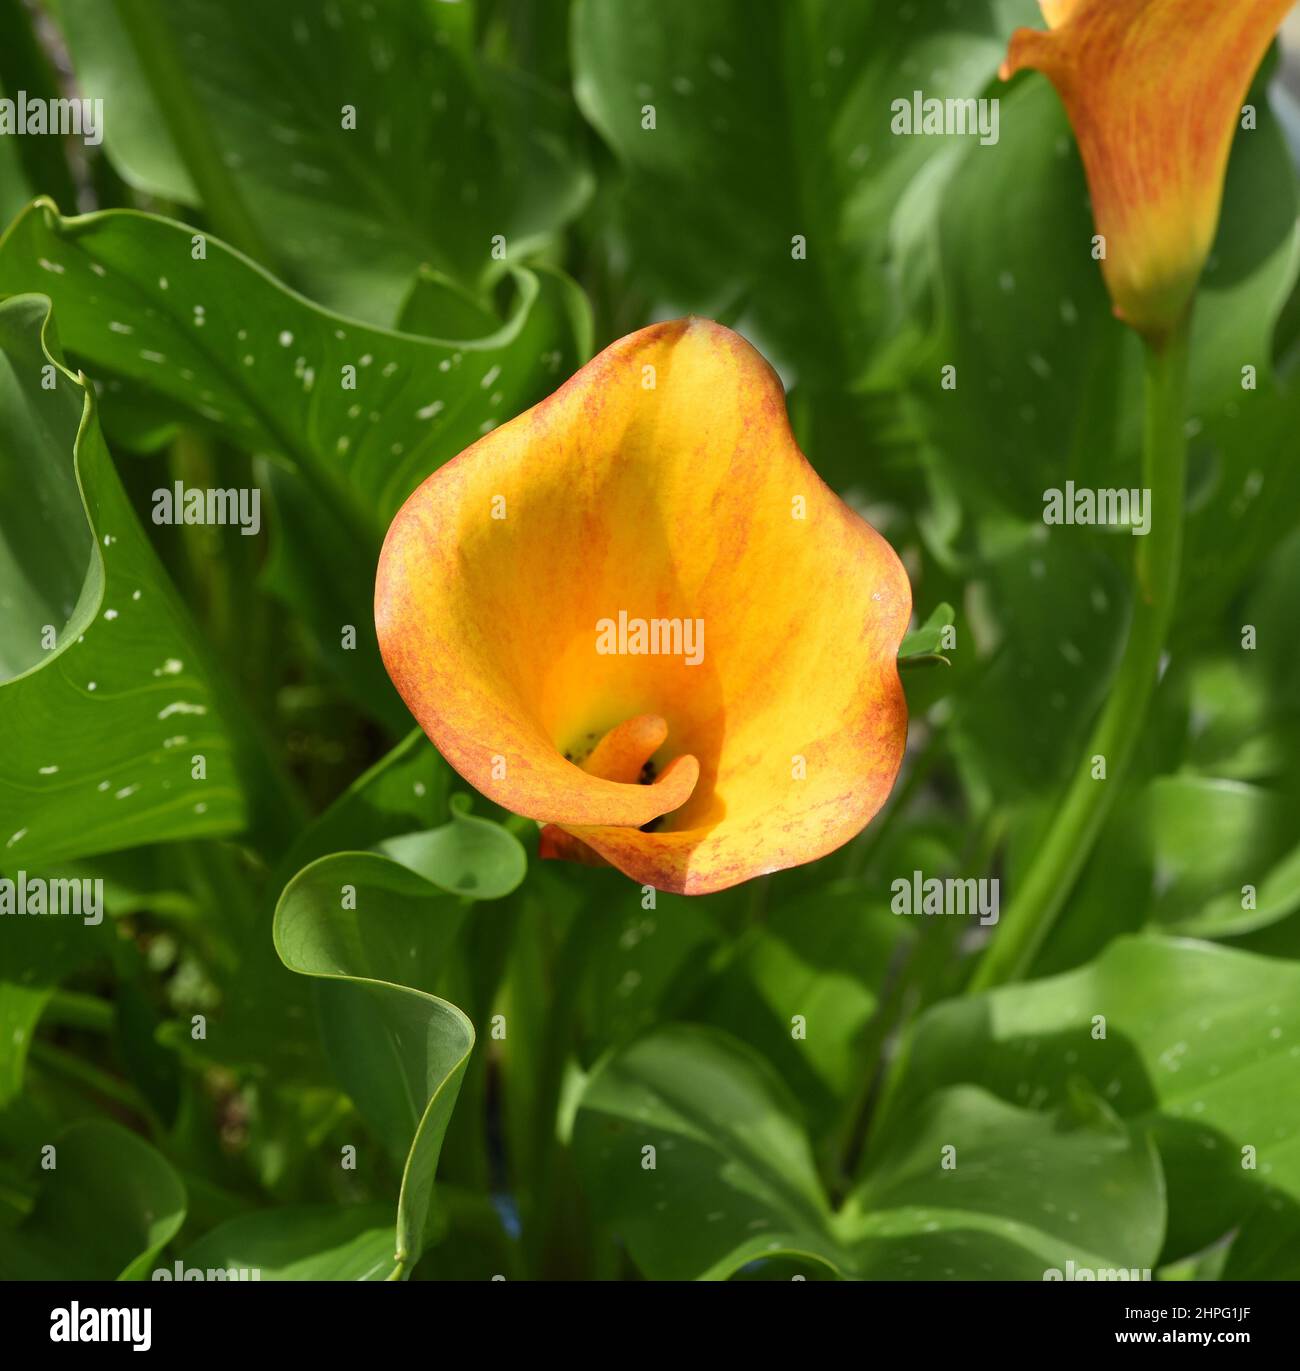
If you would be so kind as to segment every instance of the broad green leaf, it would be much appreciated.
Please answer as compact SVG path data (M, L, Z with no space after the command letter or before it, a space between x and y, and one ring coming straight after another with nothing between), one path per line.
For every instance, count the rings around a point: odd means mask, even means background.
M763 1054L797 1096L818 1141L835 1122L845 1100L863 1085L865 1032L877 1012L889 965L909 935L905 920L892 915L882 900L869 900L865 884L849 883L812 889L775 905L763 922L735 944L729 964L698 994L699 1013L709 1022L742 1038Z
M582 1184L598 1216L616 1229L644 1274L651 1279L721 1279L753 1260L780 1253L807 1256L837 1268L843 1259L830 1232L830 1211L814 1166L811 1150L782 1084L760 1058L723 1034L680 1025L662 1028L628 1046L599 1067L584 1091L574 1127L574 1144Z
M1149 1145L1133 1138L1097 1101L1080 1096L1055 1119L1003 1104L979 1089L942 1091L906 1120L873 1155L867 1176L840 1212L831 1213L792 1102L766 1064L734 1039L711 1031L680 1025L660 1029L612 1056L592 1075L580 1103L573 1136L583 1183L597 1214L624 1240L642 1272L651 1279L720 1279L754 1262L810 1263L850 1279L1041 1279L1051 1266L1150 1267L1159 1249L1164 1215L1160 1170Z
M553 389L574 369L585 347L585 305L571 281L549 271L517 272L518 301L511 319L492 336L453 343L394 333L327 312L285 289L254 264L212 238L201 261L192 256L193 229L151 216L118 210L64 220L48 202L36 202L0 242L0 290L41 289L53 297L65 344L98 374L117 374L184 406L241 448L277 454L291 462L351 537L374 548L395 511L428 472Z
M425 989L440 981L452 942L465 916L464 904L388 858L374 854L342 853L308 865L287 885L276 908L274 935L277 952L290 970L322 979L321 1028L337 1077L402 1168L393 1276L404 1275L422 1251L439 1154L474 1043L474 1029L459 1008Z
M1259 126L1238 131L1234 138L1217 238L1199 290L1193 320L1188 395L1191 487L1180 582L1179 616L1188 636L1199 636L1231 602L1243 581L1257 569L1262 552L1294 528L1293 512L1300 497L1300 465L1294 459L1294 434L1300 422L1300 389L1293 374L1284 380L1273 372L1275 327L1300 273L1300 226L1294 161L1267 87L1272 66L1267 61L1248 97ZM1241 641L1234 632L1227 642L1235 649Z
M1267 781L1286 773L1285 759L1290 750L1286 729L1277 715L1281 692L1273 688L1268 669L1260 671L1261 657L1240 650L1219 655L1201 654L1188 664L1187 705L1191 724L1186 751L1187 766L1202 775L1237 781Z
M527 865L526 853L516 837L500 825L469 813L470 798L462 793L451 798L451 822L436 828L387 838L378 845L379 851L421 876L440 889L472 899L493 900L509 894L523 881Z
M72 1126L54 1141L56 1168L43 1172L41 1188L31 1214L15 1232L0 1230L0 1269L7 1279L147 1280L161 1252L181 1228L186 1208L185 1190L171 1166L153 1147L120 1125L101 1120L89 1120Z
M1040 522L1045 494L1072 479L1078 486L1131 488L1139 485L1141 349L1132 334L1113 320L1097 263L1088 249L1094 229L1074 137L1051 83L1038 73L1026 73L1001 94L1000 138L993 146L970 145L947 182L934 232L910 236L901 266L931 301L937 320L926 347L900 360L910 386L923 457L956 493L969 547L990 537L979 523L1005 517ZM1260 128L1242 132L1235 142L1219 237L1197 309L1188 400L1192 491L1182 602L1190 627L1202 628L1208 604L1224 605L1253 559L1259 533L1281 524L1276 505L1293 506L1293 463L1282 458L1297 406L1280 400L1268 361L1272 326L1297 275L1295 180L1286 148L1260 89ZM1091 542L1117 555L1116 542L1087 529L1052 528L1052 539ZM1253 389L1243 390L1243 366L1254 367ZM883 384L893 375L887 363L877 369Z
M371 544L356 537L335 512L315 495L312 488L300 473L269 458L256 463L257 481L262 490L270 545L258 582L259 588L292 609L311 653L354 705L382 724L394 738L408 730L412 718L385 672L373 625L374 553ZM328 558L319 555L322 548L331 549Z
M413 279L398 316L396 326L400 331L429 337L466 339L485 337L497 331L501 324L479 299L442 273L423 266Z
M157 11L179 49L180 70L147 73L111 2L63 0L62 17L81 85L106 101L108 153L127 181L151 195L188 205L198 203L190 175L169 133L168 119L151 92L149 75L163 75L171 100L190 104L211 142L207 152L235 173L249 212L288 278L311 295L359 317L390 324L412 272L427 262L476 287L501 268L493 255L494 237L503 238L509 261L520 261L580 210L589 190L589 172L568 135L573 119L559 96L517 75L480 70L456 39L453 7L396 0L286 0L269 7L254 0L177 0Z
M981 520L1013 519L1041 526L1046 488L1063 489L1067 477L1081 484L1107 484L1136 453L1136 434L1121 430L1125 379L1140 361L1138 347L1112 316L1097 264L1088 251L1092 231L1083 174L1059 100L1047 81L1031 75L998 92L1001 111L999 141L986 147L972 141L946 183L932 233L918 238L912 251L936 316L926 347L909 360L910 393L925 460L955 494L968 548ZM1051 528L1052 539L1074 535L1074 543L1097 536L1091 529ZM997 555L986 532L982 556ZM1041 599L1057 582L1037 587Z
M1152 778L1132 777L1097 843L1102 860L1091 863L1072 894L1061 919L1035 964L1038 976L1081 966L1101 953L1113 937L1149 927L1196 937L1235 937L1277 925L1300 906L1300 859L1297 855L1293 797L1282 791L1235 781L1182 773ZM1181 735L1177 702L1166 693L1159 695L1152 715L1167 726L1171 714Z
M1284 905L1288 876L1284 867L1272 891L1266 893L1265 917L1243 909L1243 885L1259 886L1298 833L1292 801L1280 794L1245 783L1175 775L1156 779L1147 791L1156 893L1150 907L1150 917L1181 932L1203 934L1216 927L1239 931L1262 926L1277 917L1269 906Z
M42 863L183 837L235 831L246 814L224 705L204 646L136 519L99 433L91 392L61 366L47 325L48 301L28 295L0 304L0 710L0 864L36 873ZM205 779L191 776L198 756L205 760Z
M211 1230L185 1251L182 1267L204 1271L206 1279L257 1279L265 1281L359 1281L384 1279L394 1269L392 1215L384 1206L371 1205L354 1207L296 1207L258 1211L235 1217Z
M957 1087L936 1093L914 1114L902 1120L869 1158L869 1170L842 1215L842 1232L853 1245L858 1273L870 1278L1042 1280L1050 1268L1064 1273L1067 1262L1093 1270L1150 1271L1159 1256L1165 1223L1164 1189L1158 1161L1148 1141L1137 1139L1092 1097L1077 1092L1057 1114L1041 1114L1017 1108L972 1087Z
M1110 560L1083 541L1052 536L1049 540L1026 537L996 557L980 590L980 625L968 621L960 653L980 655L976 677L952 691L953 749L960 763L1005 799L1033 796L1057 785L1078 761L1089 722L1102 700L1127 627L1129 588Z
M1246 1280L1293 1281L1300 1279L1300 1207L1291 1197L1269 1191L1245 1221L1231 1243L1217 1278L1228 1281Z
M211 970L220 992L220 1005L208 1014L208 1033L202 1041L191 1041L188 1023L162 1029L168 1043L205 1067L217 1063L280 1084L320 1084L331 1078L311 1028L316 987L288 971L275 952L271 936L273 901L300 870L321 857L357 846L376 845L384 839L417 828L432 828L446 820L449 768L419 729L414 732L359 778L324 813L304 829L277 866L269 884L272 894L262 907L232 908L229 915L246 915L237 959L229 965L222 960Z
M1240 890L1228 892L1209 901L1200 912L1178 923L1179 930L1191 936L1208 937L1228 937L1255 931L1277 923L1300 910L1300 845L1292 848L1275 864L1267 867L1252 894L1253 907L1245 908L1245 897Z
M1169 1258L1184 1256L1222 1237L1254 1205L1262 1185L1296 1199L1300 1187L1300 966L1194 941L1145 936L1117 938L1095 963L1063 975L937 1006L921 1017L895 1074L888 1116L944 1086L964 1082L981 1085L1008 1102L1043 1109L1061 1101L1070 1077L1083 1077L1127 1121L1152 1133L1160 1150L1169 1191Z
M1217 400L1228 406L1246 398L1242 390L1242 367L1250 364L1264 380L1271 376L1273 332L1300 270L1300 197L1284 123L1277 117L1270 87L1278 72L1272 57L1266 59L1247 96L1255 117L1252 129L1238 128L1234 136L1214 250L1199 287L1190 357L1191 391L1203 413Z
M579 0L573 15L574 90L581 109L622 161L627 179L620 220L637 272L677 307L750 316L757 334L771 340L779 359L827 380L858 374L870 348L898 322L898 294L888 255L894 214L914 177L972 139L893 136L890 102L909 95L925 73L942 73L944 96L977 97L994 76L1014 22L1032 20L1033 5L976 0L957 9L934 0L902 7L891 4L831 5L801 0L773 7L760 23L744 0Z
M703 900L656 892L653 909L645 909L642 889L615 872L603 874L583 883L589 899L587 964L581 995L585 1005L583 1020L588 1035L583 1060L588 1062L695 1003L695 996L710 1001L710 956L722 941L721 916L735 905L730 897Z
M449 816L449 790L454 774L420 729L412 729L403 740L349 786L328 809L303 831L280 866L281 886L310 862L338 851L378 847L383 841L414 829L433 829Z

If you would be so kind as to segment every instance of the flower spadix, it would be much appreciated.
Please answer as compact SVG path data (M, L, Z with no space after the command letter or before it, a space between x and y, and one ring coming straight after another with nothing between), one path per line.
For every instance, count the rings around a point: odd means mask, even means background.
M544 402L495 430L431 475L401 508L383 545L376 586L376 624L385 666L413 715L454 768L495 803L543 823L542 854L611 864L639 882L677 893L705 893L820 857L860 832L887 798L905 750L906 710L895 657L910 614L910 586L890 545L822 483L792 439L780 380L756 351L733 331L691 318L655 325L612 344Z
M1073 126L1087 174L1097 231L1105 246L1102 268L1117 316L1158 343L1184 316L1216 232L1230 147L1252 76L1293 0L1039 0L1050 31L1020 29L1013 34L1002 74L1004 80L1025 67L1042 71L1057 89Z

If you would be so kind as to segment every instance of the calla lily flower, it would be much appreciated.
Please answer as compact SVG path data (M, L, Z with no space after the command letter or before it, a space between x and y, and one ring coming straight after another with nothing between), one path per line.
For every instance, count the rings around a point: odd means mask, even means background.
M821 481L793 441L778 376L742 337L714 323L689 318L652 326L612 344L544 402L493 431L430 476L408 499L388 531L377 574L375 623L386 669L420 725L458 773L497 804L543 823L541 854L610 864L638 882L676 893L703 894L820 857L860 832L892 788L904 750L908 717L895 657L910 615L910 583L890 545Z
M1102 268L1117 316L1158 343L1185 315L1216 231L1230 146L1250 82L1293 0L1039 0L1050 32L1022 29L1014 32L1001 74L1004 80L1026 67L1042 71L1057 89L1073 126L1087 174L1097 232L1106 241Z

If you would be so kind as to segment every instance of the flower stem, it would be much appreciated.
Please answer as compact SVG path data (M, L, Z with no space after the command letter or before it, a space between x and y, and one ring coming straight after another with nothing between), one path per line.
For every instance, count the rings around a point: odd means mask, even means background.
M1024 975L1064 904L1085 863L1117 795L1143 729L1148 704L1155 687L1176 598L1182 538L1186 447L1184 423L1188 331L1186 322L1158 346L1148 345L1146 355L1143 476L1151 513L1150 533L1138 540L1135 562L1136 584L1133 613L1125 648L1105 705L1062 802L1014 892L999 929L972 980L970 989L980 991ZM1093 779L1093 757L1105 758L1105 779Z

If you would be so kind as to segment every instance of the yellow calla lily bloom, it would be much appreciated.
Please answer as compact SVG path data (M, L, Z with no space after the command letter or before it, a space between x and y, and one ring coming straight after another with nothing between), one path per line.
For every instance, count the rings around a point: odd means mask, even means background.
M386 669L420 725L455 769L493 802L544 824L541 854L611 864L638 882L677 893L702 894L820 857L859 833L888 797L904 751L908 716L895 658L910 615L910 585L891 546L822 482L793 441L779 378L747 341L715 323L689 318L652 326L612 344L545 401L493 431L430 476L405 503L388 531L377 574L375 623Z
M1230 147L1250 82L1293 0L1039 0L1050 32L1022 29L1014 32L1001 74L1004 80L1026 67L1042 71L1057 89L1073 126L1087 174L1097 232L1104 241L1103 271L1117 316L1154 342L1163 338L1185 315L1216 231Z

